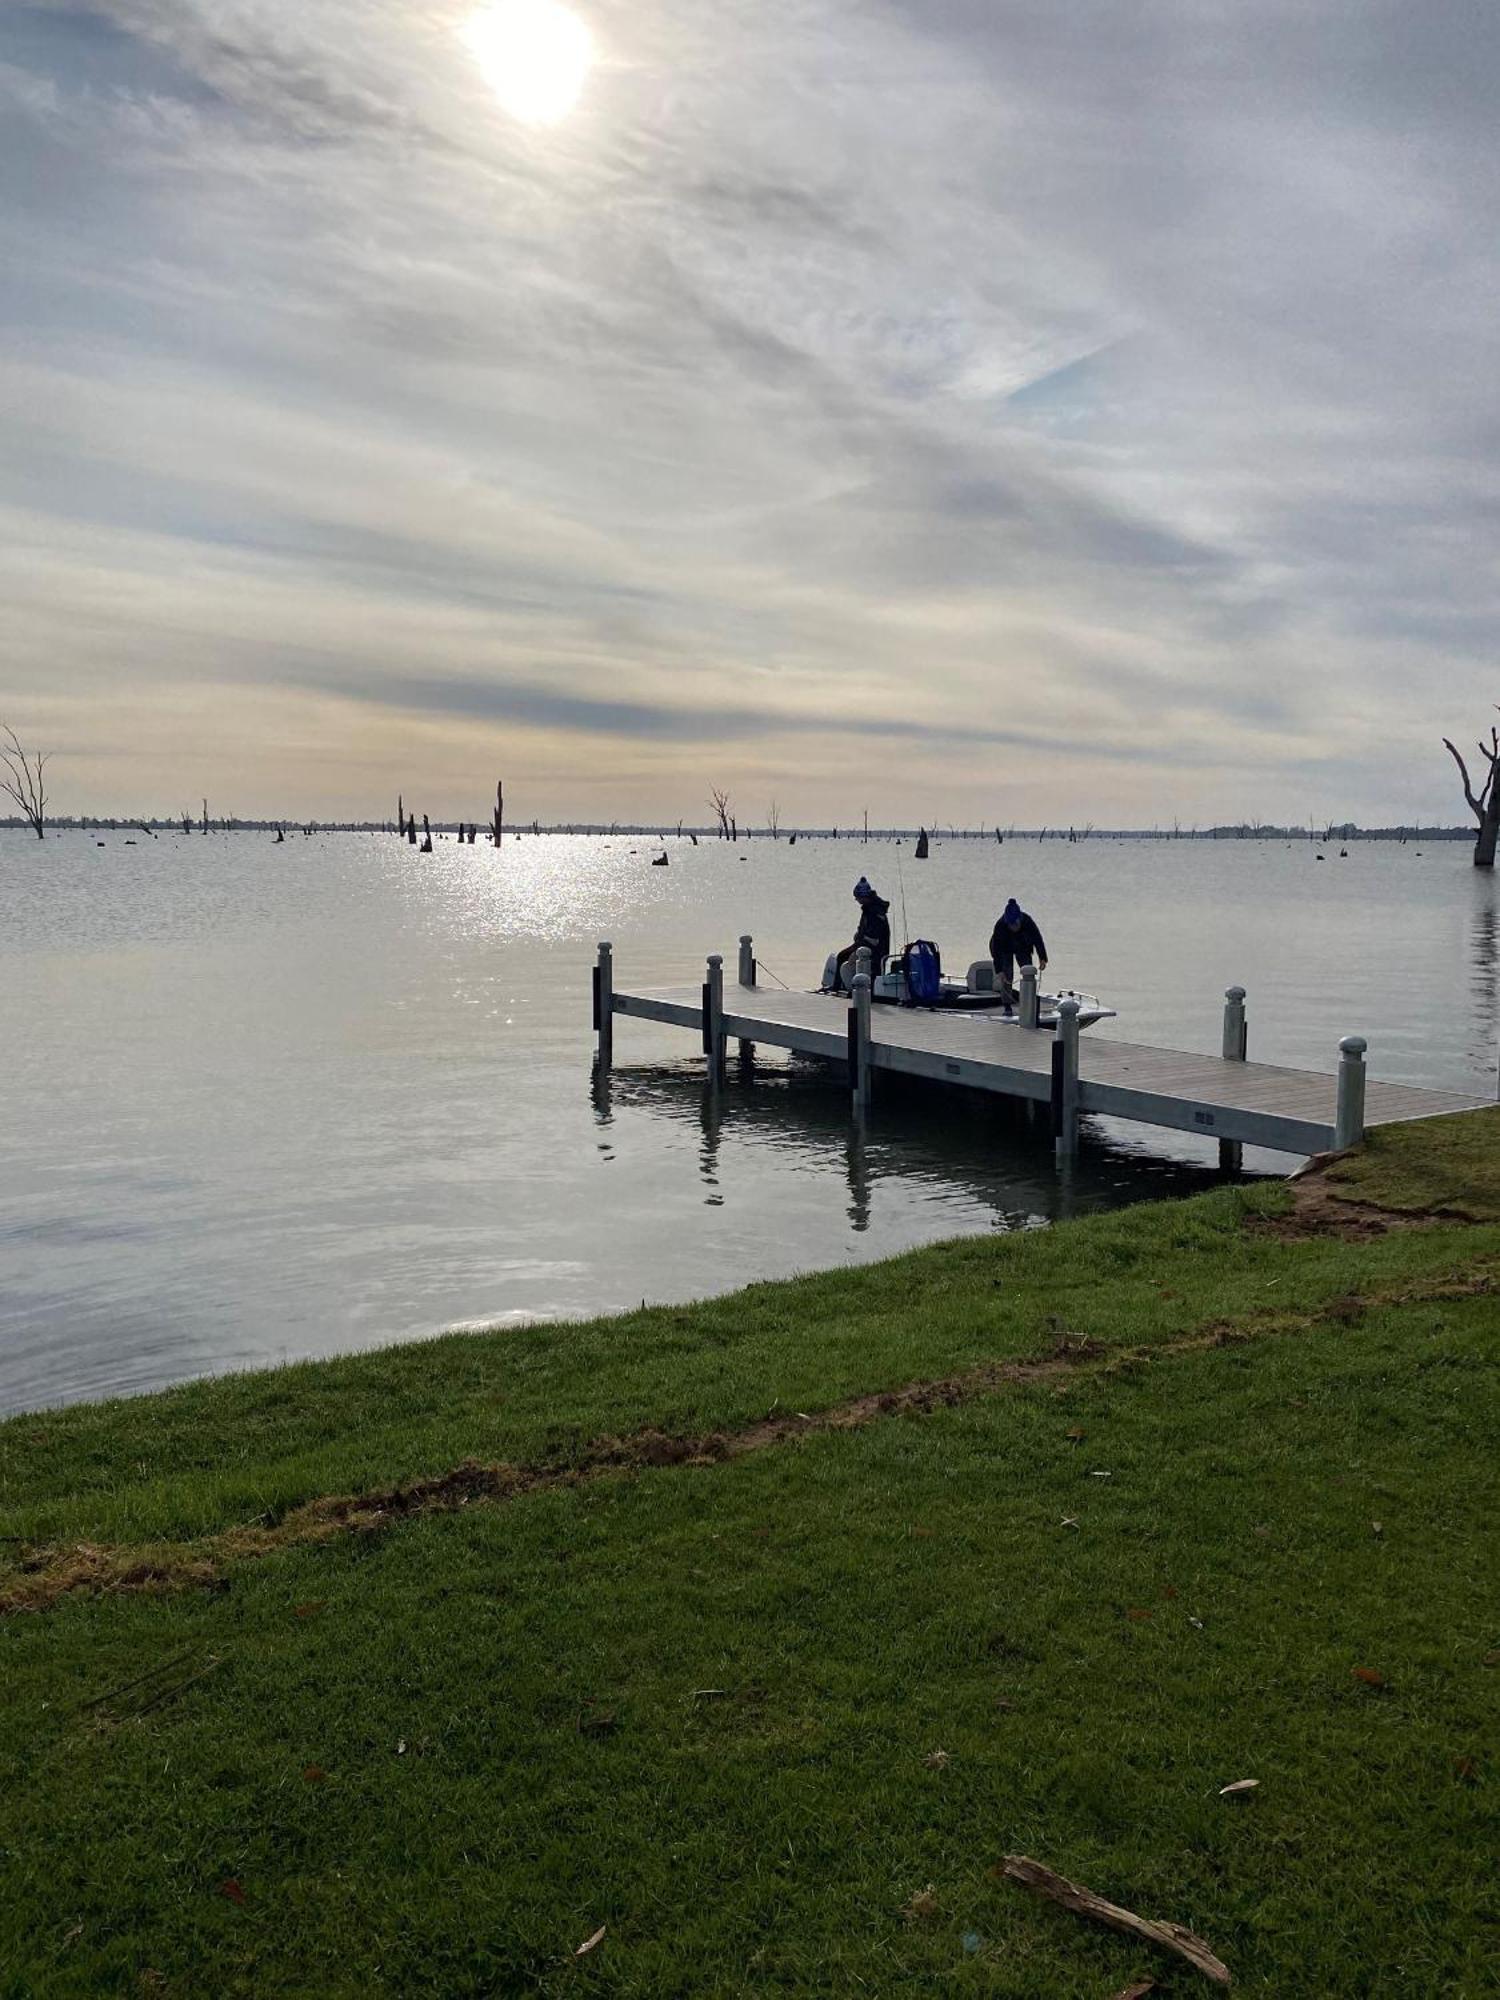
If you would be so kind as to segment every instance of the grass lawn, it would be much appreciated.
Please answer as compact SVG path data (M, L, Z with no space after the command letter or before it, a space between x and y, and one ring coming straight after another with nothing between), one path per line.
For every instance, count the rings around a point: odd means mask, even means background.
M1390 1133L1322 1178L1298 1221L1288 1189L1233 1190L1018 1237L962 1241L869 1270L765 1286L695 1308L432 1343L0 1424L0 1966L0 1994L960 1993L1101 2000L1150 1977L1162 1994L1213 1990L1193 1971L996 1878L1004 1854L1026 1853L1140 1913L1192 1926L1231 1965L1237 1991L1268 1996L1491 1995L1500 1965L1495 1746L1500 1694L1500 1114ZM390 1494L477 1460L471 1504L401 1508ZM916 1406L853 1400L936 1380L948 1386ZM1372 1205L1423 1223L1369 1233Z

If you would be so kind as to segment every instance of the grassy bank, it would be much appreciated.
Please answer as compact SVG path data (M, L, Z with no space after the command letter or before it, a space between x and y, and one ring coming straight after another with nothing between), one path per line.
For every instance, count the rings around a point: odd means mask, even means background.
M1496 1947L1494 1738L1500 1683L1494 1438L1500 1434L1500 1130L1491 1115L1395 1133L1311 1185L1218 1194L605 1322L451 1340L0 1425L0 1993L635 1994L921 1990L1102 2000L1139 1978L1185 1993L1199 1976L995 1878L1006 1852L1026 1852L1124 1904L1203 1932L1249 1994L1489 1993Z

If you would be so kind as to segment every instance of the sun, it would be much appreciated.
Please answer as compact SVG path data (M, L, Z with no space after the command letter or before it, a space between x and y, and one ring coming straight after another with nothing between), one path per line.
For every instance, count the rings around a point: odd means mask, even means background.
M500 103L512 116L528 124L552 124L566 116L577 103L594 56L591 35L581 19L557 0L495 0L470 17L461 33Z

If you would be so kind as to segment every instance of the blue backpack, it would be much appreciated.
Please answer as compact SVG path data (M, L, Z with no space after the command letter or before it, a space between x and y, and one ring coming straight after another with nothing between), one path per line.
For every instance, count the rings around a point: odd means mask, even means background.
M939 998L941 989L941 962L938 947L930 941L918 940L907 945L905 956L905 967L909 1002L913 1005L935 1005Z

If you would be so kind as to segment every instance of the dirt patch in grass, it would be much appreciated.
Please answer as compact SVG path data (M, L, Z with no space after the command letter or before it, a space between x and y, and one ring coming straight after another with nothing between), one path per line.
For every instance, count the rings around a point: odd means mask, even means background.
M660 1467L710 1466L823 1433L851 1431L884 1419L928 1415L1004 1389L1030 1387L1080 1371L1123 1370L1213 1347L1306 1332L1319 1325L1349 1325L1376 1306L1468 1297L1495 1289L1495 1273L1481 1268L1383 1294L1342 1296L1309 1313L1264 1308L1238 1321L1215 1321L1179 1339L1145 1347L1112 1347L1077 1333L1061 1332L1050 1350L1030 1360L989 1363L939 1379L868 1393L813 1412L775 1410L739 1430L677 1435L655 1428L592 1440L573 1456L520 1465L466 1460L440 1473L369 1492L318 1496L281 1515L189 1542L114 1547L93 1543L27 1548L0 1587L0 1616L47 1609L70 1595L154 1594L225 1586L225 1566L351 1533L373 1533L409 1517L504 1502L545 1488L568 1488L602 1477Z
M91 1543L25 1549L8 1582L0 1585L0 1615L43 1610L69 1595L142 1592L150 1594L221 1585L224 1565L351 1533L373 1533L413 1515L457 1511L471 1504L503 1502L544 1488L567 1488L600 1477L662 1467L710 1466L822 1433L848 1431L892 1417L919 1417L1007 1387L1023 1387L1103 1363L1125 1367L1150 1352L1116 1349L1082 1335L1062 1332L1049 1352L1029 1360L988 1364L950 1376L865 1394L813 1412L776 1410L739 1430L677 1435L655 1428L593 1440L571 1457L518 1465L467 1460L439 1474L364 1493L318 1496L272 1521L262 1520L190 1543L113 1548Z
M150 1595L210 1587L220 1579L214 1561L182 1550L166 1550L158 1557L144 1556L139 1549L121 1549L81 1542L63 1549L40 1548L24 1552L10 1586L0 1596L0 1613L43 1608L67 1595L115 1592Z
M1351 1242L1368 1242L1394 1231L1445 1226L1472 1226L1479 1218L1448 1205L1394 1209L1343 1191L1337 1182L1328 1178L1328 1169L1340 1156L1334 1156L1290 1184L1291 1209L1279 1215L1252 1215L1245 1220L1248 1229L1289 1243L1329 1237Z

